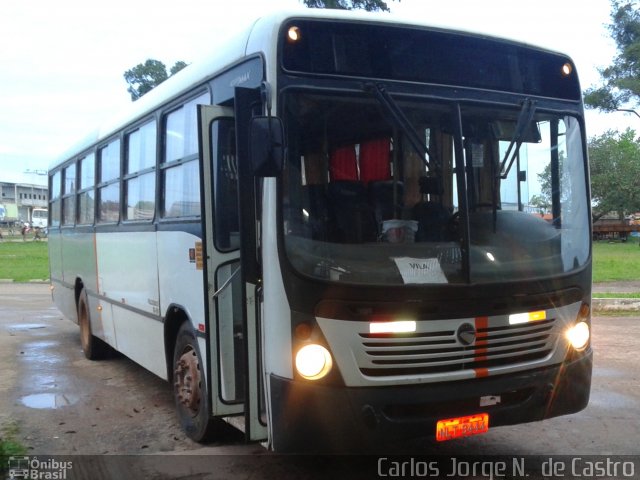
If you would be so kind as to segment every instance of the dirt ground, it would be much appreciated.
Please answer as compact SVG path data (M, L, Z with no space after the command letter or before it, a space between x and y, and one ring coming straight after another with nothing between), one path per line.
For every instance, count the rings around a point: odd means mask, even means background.
M636 281L612 282L595 283L593 286L593 293L640 293L640 280ZM639 274L640 277L640 271Z
M19 429L19 439L33 454L133 454L151 452L187 451L203 447L186 437L177 423L171 391L168 383L152 375L123 356L114 354L113 358L97 362L88 361L81 351L78 326L66 318L51 304L48 285L0 284L0 425L16 424Z
M69 478L145 478L244 479L279 478L283 480L338 478L375 478L378 457L363 458L364 464L342 466L342 458L270 456L259 444L245 444L239 432L229 428L218 442L204 446L188 440L178 425L169 385L121 355L95 363L85 359L80 347L78 327L66 318L52 305L47 285L0 284L0 425L15 424L18 428L18 440L28 447L28 455L81 455L72 458L77 468ZM590 405L583 412L542 422L494 429L483 435L441 445L418 441L408 451L428 455L605 455L638 454L639 423L631 420L640 417L640 394L637 358L627 353L640 350L640 317L594 317L594 372ZM542 478L532 473L530 480Z

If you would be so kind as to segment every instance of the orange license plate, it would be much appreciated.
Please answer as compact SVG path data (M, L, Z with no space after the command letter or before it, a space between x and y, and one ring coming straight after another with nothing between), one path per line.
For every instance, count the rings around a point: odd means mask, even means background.
M436 436L437 441L445 441L463 437L471 436L486 433L489 428L489 415L484 413L474 415L449 419L437 421Z

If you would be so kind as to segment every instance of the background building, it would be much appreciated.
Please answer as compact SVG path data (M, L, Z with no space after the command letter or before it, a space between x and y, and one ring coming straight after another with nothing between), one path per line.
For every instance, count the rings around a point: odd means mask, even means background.
M0 173L0 224L7 225L17 222L31 222L33 209L36 208L48 208L48 202L47 181L46 172L33 171L22 174L6 174Z

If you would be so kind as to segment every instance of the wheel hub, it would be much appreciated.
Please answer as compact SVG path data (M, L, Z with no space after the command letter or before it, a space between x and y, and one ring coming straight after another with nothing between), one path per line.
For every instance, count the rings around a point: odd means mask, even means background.
M182 354L177 363L174 375L175 381L174 386L178 402L189 410L195 415L199 409L201 396L199 359L194 349L189 349Z

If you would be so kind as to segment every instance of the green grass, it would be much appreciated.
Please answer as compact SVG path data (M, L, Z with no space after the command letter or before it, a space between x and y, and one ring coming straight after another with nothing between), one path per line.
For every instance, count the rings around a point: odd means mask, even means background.
M4 457L24 455L27 451L27 448L15 439L19 432L17 424L13 423L9 423L0 427L0 460ZM4 461L3 463L0 467L4 466Z
M593 293L592 296L594 298L610 298L633 299L640 299L640 293Z
M0 279L12 279L17 282L22 282L37 279L48 279L49 275L48 260L48 247L47 242L21 241L6 241L0 241ZM637 239L631 239L627 242L619 242L611 243L604 241L594 242L593 249L593 282L608 282L617 281L640 280L640 250ZM629 297L622 296L618 298L639 298L635 296Z
M619 242L609 243L605 241L594 242L593 249L593 282L606 282L619 281L640 280L640 250L637 239L632 239L627 242Z
M28 449L16 439L19 432L18 425L12 422L1 426L0 429L0 478L8 478L4 475L9 469L9 460L13 455L18 457L26 455Z
M47 242L21 241L6 241L0 241L0 279L12 279L17 282L23 282L36 279L49 279L48 254L48 246Z

